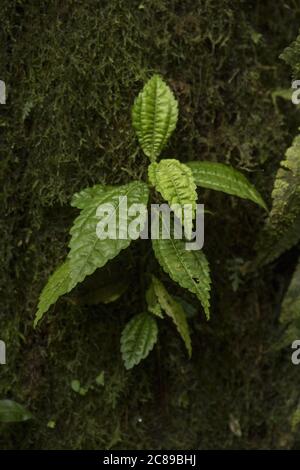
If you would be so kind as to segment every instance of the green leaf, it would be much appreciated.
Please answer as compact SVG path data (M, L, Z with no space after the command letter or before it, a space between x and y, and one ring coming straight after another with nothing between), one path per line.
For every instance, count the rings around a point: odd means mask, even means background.
M146 300L149 312L161 318L163 318L162 310L155 292L153 283L152 281L149 287L146 292Z
M167 291L162 283L158 279L153 276L153 283L154 289L161 307L169 317L171 317L179 333L185 344L189 356L190 358L192 354L192 350L190 334L185 312L182 307Z
M76 393L79 393L81 386L80 381L77 379L75 379L71 381L71 386L72 390Z
M200 301L204 309L207 319L209 319L210 291L210 286L211 282L210 278L209 265L207 259L202 251L191 250L187 250L184 241L171 239L171 233L169 239L152 239L152 245L157 259L164 270L174 281L184 288L195 294ZM165 224L165 230L168 231L168 228ZM161 219L163 224L163 217Z
M23 422L32 419L32 414L25 408L17 402L10 400L6 399L4 400L0 400L0 422L6 422L4 423L13 422Z
M74 392L80 394L78 395L84 396L88 393L89 389L93 387L89 386L87 386L85 387L81 386L80 381L77 379L75 379L71 381L71 387Z
M120 211L121 218L119 218L118 210L120 202L118 197L127 196L128 207L134 203L147 204L148 196L148 188L146 184L141 182L135 182L119 187L95 185L94 187L85 189L73 197L72 204L81 209L81 213L75 220L71 231L70 252L66 261L50 277L40 296L37 313L34 322L34 328L52 304L56 302L59 297L69 292L88 275L93 273L97 268L105 265L108 260L114 258L119 252L130 244L130 238L113 240L109 239L100 240L97 235L96 228L100 218L95 215L99 205L107 202L112 204L116 218L116 227L119 228L126 215ZM110 293L99 290L98 297L92 298L92 303L101 300L106 303L117 299L127 288L121 283L112 287ZM128 216L128 225L135 217Z
M300 321L300 261L299 259L297 266L293 275L288 289L285 295L282 303L280 319L281 323L290 323L291 321L298 320Z
M135 101L132 111L132 123L138 137L139 142L145 154L149 157L151 161L155 161L156 157L160 154L162 150L176 126L178 114L178 107L177 102L172 92L165 82L158 75L154 75L145 85L143 89L139 94Z
M282 162L276 176L272 197L273 201L271 210L268 218L258 240L257 247L258 254L257 259L257 263L261 265L268 263L274 260L278 257L285 251L297 244L300 239L300 135L294 139L292 146L286 150L285 158Z
M55 429L56 425L56 421L54 420L50 420L49 422L48 420L47 427L50 429Z
M280 321L285 327L282 337L279 339L275 345L275 349L281 349L291 345L294 340L300 337L300 260L299 260L291 280L287 291L282 301L280 317Z
M95 198L99 198L104 196L107 191L112 186L106 186L97 184L91 187L86 188L77 193L74 193L74 194L71 201L71 206L74 207L81 209L84 209L88 203L92 201Z
M127 227L126 223L130 224L137 216L128 216L121 206L120 197L126 196L128 208L135 203L146 205L148 200L148 188L146 183L136 181L119 187L106 187L105 192L101 186L99 193L93 194L93 197L81 198L80 203L82 209L80 215L75 219L74 224L71 230L70 252L68 256L69 259L72 281L76 284L82 281L88 275L92 274L97 268L101 268L110 260L119 254L120 251L128 247L131 242L127 232ZM100 239L96 232L97 225L100 219L96 214L98 206L108 203L112 205L113 210L109 217L109 223L115 218L117 231L115 239L108 238L104 239ZM146 214L144 214L140 230L141 232L146 220ZM122 236L125 238L120 238L120 231Z
M95 378L95 381L98 386L104 386L105 384L105 375L104 371L101 371L99 375Z
M156 321L154 317L146 313L135 315L128 323L123 331L121 339L121 350L122 356L126 369L130 369L137 364L143 359L147 357L157 340L158 330Z
M228 165L218 163L203 161L188 162L187 165L192 171L196 185L202 187L216 190L245 199L251 200L266 210L268 210L266 205L259 193L252 184L250 184L246 177L237 170Z
M34 323L34 328L37 326L38 322L42 319L43 315L47 312L50 306L56 302L59 297L71 291L74 287L76 283L72 280L71 276L70 271L69 261L65 261L50 277L47 283L41 293L39 300L38 307L35 318Z
M191 169L177 160L173 159L165 159L157 163L155 162L149 165L148 170L148 174L150 182L169 204L171 208L179 219L181 219L181 211L186 204L191 205L192 213L192 219L184 221L187 237L190 238L192 230L192 220L195 216L196 204L197 197L196 186ZM177 204L181 207L176 208Z

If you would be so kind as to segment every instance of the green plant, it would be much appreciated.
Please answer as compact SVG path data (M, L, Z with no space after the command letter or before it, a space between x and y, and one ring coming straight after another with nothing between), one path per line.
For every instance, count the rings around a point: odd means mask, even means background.
M292 145L288 148L277 172L272 193L272 207L260 235L257 245L257 257L256 262L258 266L263 266L276 260L284 253L299 243L300 239L300 138L299 135L294 138ZM283 348L291 344L294 339L300 336L300 317L299 313L300 301L299 289L300 287L300 262L299 259L290 281L289 286L283 298L281 305L280 322L284 327L284 331L282 336L276 345L276 348Z
M32 414L22 405L12 400L6 399L2 399L4 400L0 400L0 422L4 423L15 422L23 422L33 418Z
M300 261L298 261L297 265L293 274L287 290L282 301L280 315L279 319L281 324L283 327L283 333L280 338L276 346L277 349L281 349L290 346L294 340L300 337L300 267Z
M134 217L120 210L120 197L126 196L129 204L147 204L151 187L166 200L177 215L180 208L187 204L191 206L193 220L196 212L197 187L210 188L253 201L262 207L266 208L264 201L256 190L241 173L227 165L207 162L192 162L184 164L175 159L157 160L176 126L178 114L178 104L171 90L158 75L154 75L146 84L136 99L132 111L132 123L143 151L150 160L148 171L148 184L142 181L136 181L120 186L110 186L96 185L73 195L71 205L81 210L71 229L70 250L66 260L54 273L41 293L34 325L36 326L50 306L61 296L69 292L97 269L102 268L122 250L128 247L131 241L124 227L126 214L129 222L134 222ZM146 295L147 311L134 316L125 327L121 340L121 350L126 368L130 369L148 355L157 340L158 330L157 323L166 315L171 318L184 342L190 357L192 352L191 340L185 311L182 305L169 294L161 281L152 275ZM166 239L161 238L152 240L154 253L163 270L178 284L192 293L200 300L207 318L209 318L210 296L210 277L209 264L203 251L187 251L183 239L174 239L169 228L164 226L168 236ZM115 223L119 236L115 239L100 239L97 235L96 230L99 219L96 208L105 203L112 204ZM193 226L193 221L188 219L184 221L185 235L189 239ZM139 221L139 235L146 224L146 214Z
M300 135L296 135L291 145L286 151L276 175L272 193L272 206L268 217L261 231L256 245L257 253L256 265L263 266L274 261L278 258L285 252L299 243L300 239ZM293 75L297 79L300 69L300 35L298 35L295 41L283 51L279 57L292 67ZM274 97L279 96L291 100L292 94L291 89L287 90L276 91Z
M272 207L270 211L269 216L262 230L257 243L257 252L258 250L257 263L260 265L264 265L273 261L286 251L298 243L300 239L300 137L298 134L295 138L291 146L288 148L277 172L272 193Z

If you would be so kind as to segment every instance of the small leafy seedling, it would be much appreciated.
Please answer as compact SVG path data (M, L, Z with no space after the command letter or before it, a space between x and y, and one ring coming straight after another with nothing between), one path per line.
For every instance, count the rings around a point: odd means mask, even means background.
M23 422L29 420L33 418L32 414L22 405L12 400L6 399L2 399L4 400L0 400L0 422L4 423L17 422Z
M79 283L99 269L104 267L108 261L114 258L131 243L131 238L122 236L116 239L101 239L97 236L96 229L98 221L97 208L104 203L110 203L114 209L117 228L123 226L123 215L119 210L119 196L127 196L128 204L148 204L149 189L154 188L167 202L171 208L182 207L188 203L192 209L192 216L195 217L197 197L197 186L222 191L228 194L251 200L266 209L265 203L257 191L240 172L225 164L202 161L196 161L185 164L173 158L157 160L176 126L178 115L178 105L173 93L160 76L154 75L146 84L136 99L132 111L132 122L142 149L150 161L148 169L148 183L141 181L134 181L121 186L107 186L98 184L73 195L71 205L80 211L70 231L71 237L66 261L52 274L42 292L40 298L34 324L36 326L50 306L56 302L59 297L69 292ZM158 323L167 316L171 318L186 347L189 357L193 353L186 313L181 303L170 295L161 281L153 275L146 294L147 310L133 316L123 331L121 339L121 350L126 369L130 369L148 355L157 341L158 333ZM174 238L170 232L169 237L152 240L154 254L163 269L171 279L196 296L201 303L208 320L210 313L210 274L208 261L202 250L187 251L184 240ZM191 234L193 221L184 221L185 234ZM141 233L146 222L146 216L140 228Z

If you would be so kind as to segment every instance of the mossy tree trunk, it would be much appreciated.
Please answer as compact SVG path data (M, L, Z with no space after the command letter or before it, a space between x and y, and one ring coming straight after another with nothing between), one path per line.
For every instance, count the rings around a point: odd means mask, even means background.
M154 72L162 74L175 92L180 104L179 128L163 155L179 157L181 161L204 160L227 162L244 171L268 201L277 167L297 127L293 105L271 99L273 90L290 86L290 71L277 57L296 36L300 17L300 5L296 2L205 0L173 0L47 1L3 0L1 7L1 76L7 87L7 105L0 105L1 141L1 284L0 338L7 343L7 366L0 366L0 398L10 397L27 405L37 419L20 426L6 425L1 431L1 448L217 448L292 447L294 440L289 425L291 411L298 398L299 378L290 364L289 354L272 353L272 345L279 336L278 309L290 270L288 257L254 275L243 277L238 267L255 256L253 247L264 218L262 211L250 203L207 191L199 193L213 215L206 218L205 249L212 263L213 283L212 319L208 324L199 305L189 297L200 312L191 320L193 356L190 362L170 323L162 328L158 349L140 366L126 373L120 358L119 337L125 321L142 308L141 287L141 256L151 258L141 243L123 254L133 287L115 304L84 306L76 293L59 301L36 331L31 328L39 293L49 275L65 256L69 229L76 211L68 206L74 191L98 182L116 184L144 178L148 163L137 147L130 120L130 108L144 81ZM74 378L90 388L84 397L75 393L70 385ZM94 378L104 372L104 385L97 385ZM232 286L233 275L240 288L235 292ZM165 278L171 291L180 292ZM54 428L46 426L51 421L56 423Z

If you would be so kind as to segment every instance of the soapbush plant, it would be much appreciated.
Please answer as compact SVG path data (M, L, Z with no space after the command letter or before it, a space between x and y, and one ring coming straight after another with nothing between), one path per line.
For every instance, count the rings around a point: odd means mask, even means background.
M52 275L41 293L34 324L36 326L50 306L56 302L59 297L71 291L74 287L114 258L131 243L131 238L123 236L115 239L106 238L102 239L97 236L96 229L99 218L97 208L102 204L110 203L114 208L117 228L121 227L124 221L122 212L118 210L121 196L126 196L129 204L147 204L151 187L170 205L171 209L189 204L194 218L197 199L197 186L222 191L228 194L251 200L266 209L266 205L258 192L240 172L225 164L202 161L196 161L185 164L173 158L157 160L176 127L178 115L178 104L172 91L159 75L154 75L146 84L136 99L132 111L132 122L141 148L150 161L148 169L148 183L141 181L134 181L121 186L107 186L98 184L73 195L71 205L80 210L70 232L69 252L65 261ZM171 318L186 347L189 357L192 353L192 348L187 316L183 305L169 293L160 279L152 274L146 293L147 310L133 316L124 329L121 338L121 351L125 366L128 370L137 364L149 354L157 340L159 323L167 316ZM169 237L151 240L154 254L163 269L173 281L196 296L200 302L208 320L210 313L210 273L208 260L202 250L187 250L183 239L174 239L170 230ZM192 222L184 221L185 234L191 234ZM146 221L146 215L140 227L141 232Z

